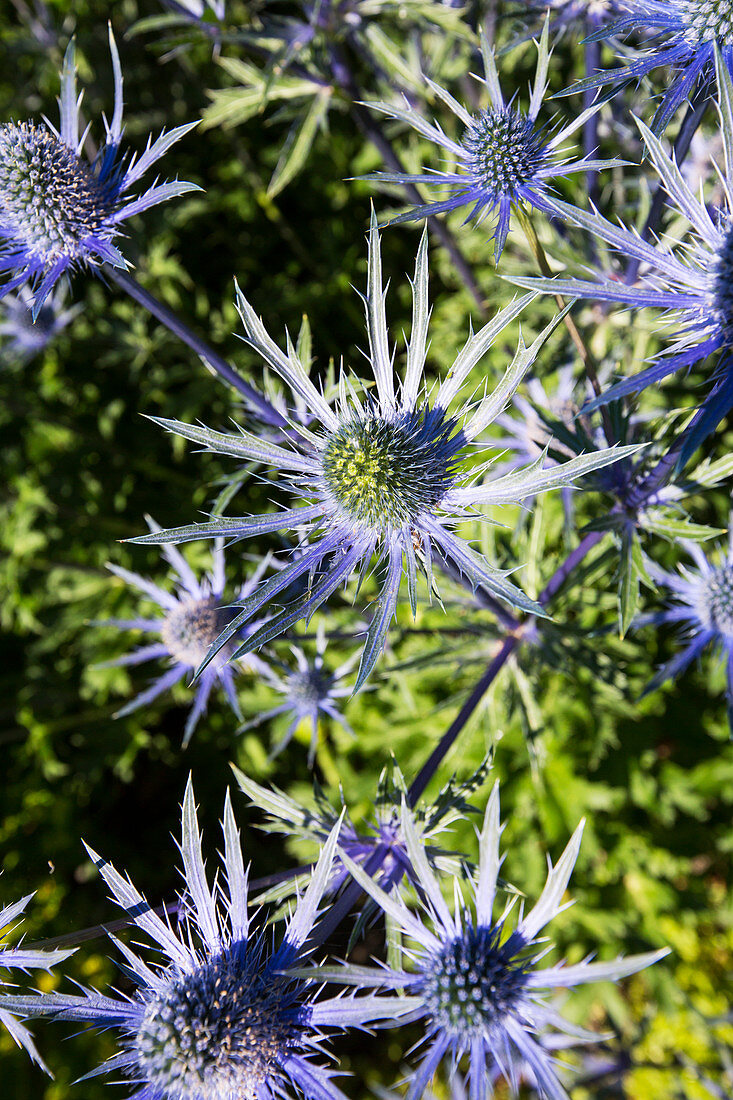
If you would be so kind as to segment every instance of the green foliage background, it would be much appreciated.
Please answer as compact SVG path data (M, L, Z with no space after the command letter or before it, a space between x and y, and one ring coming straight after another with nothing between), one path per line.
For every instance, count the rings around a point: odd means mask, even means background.
M43 356L21 368L5 357L0 370L0 738L3 753L0 789L0 897L7 902L36 889L25 928L28 942L70 933L117 917L80 845L81 836L129 875L152 902L172 898L179 884L173 841L185 778L192 771L211 858L231 760L259 782L270 780L306 801L310 796L306 730L273 762L267 756L283 727L275 722L237 737L233 715L216 699L185 754L179 748L189 690L116 722L112 712L146 683L146 672L94 668L130 643L95 620L135 613L138 603L103 567L110 560L162 580L166 573L156 553L119 542L142 531L146 512L166 527L189 522L209 506L231 465L196 454L143 418L161 416L221 426L241 414L235 399L170 335L99 279L80 276L71 293L84 312ZM641 701L644 684L675 644L667 635L633 632L621 643L614 629L618 552L610 541L560 603L554 637L521 653L496 682L431 788L433 796L452 771L467 778L492 750L506 817L507 877L532 898L542 880L547 852L555 859L582 815L589 821L573 885L576 903L554 926L558 945L571 961L671 945L670 959L622 986L582 991L568 1003L571 1017L612 1032L636 1065L616 1090L578 1088L573 1096L709 1100L705 1077L723 1089L731 1026L711 1023L729 1011L733 949L729 872L733 760L724 707L722 673L709 658L675 685ZM124 248L143 284L200 330L257 385L263 380L260 363L238 339L231 280L235 277L274 333L295 332L307 313L319 371L342 358L360 372L364 342L362 307L351 286L364 286L370 185L348 180L382 165L345 110L334 110L296 182L273 197L266 192L286 131L263 110L238 127L202 127L173 149L163 169L206 189L136 219ZM421 611L414 625L404 607L373 687L347 704L355 738L330 725L322 728L315 773L334 803L341 783L355 818L368 815L378 775L393 752L408 780L417 772L496 649L497 636L491 614L475 609L467 592L442 581L445 606ZM96 122L113 98L105 22L111 17L123 58L128 143L139 149L150 133L202 116L210 89L233 85L204 43L169 57L155 35L125 35L138 19L161 11L153 1L56 0L47 4L57 42L34 42L16 5L7 3L0 24L0 118L54 117L60 56L75 30L86 114ZM35 1029L56 1081L47 1081L0 1036L1 1093L16 1100L95 1100L110 1089L100 1081L70 1084L113 1051L110 1038L62 1039L60 1026ZM476 532L506 564L524 562L518 580L536 593L568 548L559 500L546 500L532 513L502 517L507 526ZM474 305L436 244L431 253L432 377L444 372L466 335ZM355 1099L397 1080L407 1047L395 1032L337 1047ZM394 337L409 329L409 286L418 233L404 226L384 233L385 268L393 280L388 307ZM311 858L311 849L254 831L263 818L235 794L235 805L256 876ZM654 345L654 329L580 309L583 331L601 357L622 344L641 358ZM459 215L450 221L492 307L509 301L513 289L496 276L485 230L463 227ZM66 969L84 984L123 983L98 937ZM333 664L350 653L356 613L344 598L325 615ZM727 528L727 496L722 490L694 503L695 520ZM242 705L250 717L274 704L266 686L243 677ZM272 487L251 478L236 501L241 510L266 508ZM548 376L572 355L565 335L555 335L539 366ZM557 53L552 85L566 85L579 56L565 44ZM534 271L527 249L512 235L506 261L510 270ZM511 340L492 348L484 369L489 380L504 368ZM604 502L587 493L576 503L581 522L601 515ZM453 832L449 846L474 854L473 822ZM523 323L534 334L550 316L552 304L540 301ZM511 77L523 89L533 59L520 49ZM682 406L699 380L694 376L667 391ZM232 581L251 570L251 559L231 551ZM726 453L732 437L724 432L709 449L714 458ZM458 44L445 69L456 74L467 49ZM190 559L205 568L207 547L195 546ZM668 565L676 559L661 543L652 552ZM278 544L265 542L246 549L255 556ZM376 194L377 209L389 209L391 198ZM408 160L418 148L402 133ZM232 4L246 21L253 6ZM609 203L623 180L608 183ZM41 977L44 990L60 979Z

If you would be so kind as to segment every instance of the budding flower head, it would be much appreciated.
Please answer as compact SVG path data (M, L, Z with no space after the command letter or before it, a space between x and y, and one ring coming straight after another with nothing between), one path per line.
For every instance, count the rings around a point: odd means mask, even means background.
M245 431L223 433L170 420L158 421L167 429L224 455L270 464L301 504L268 515L213 518L211 522L152 533L130 541L146 543L181 542L214 535L239 539L286 528L298 533L301 544L295 557L248 598L216 643L212 653L227 644L233 633L302 576L309 585L242 643L235 653L248 652L277 636L302 618L306 619L357 571L365 580L375 554L386 567L368 631L354 690L359 690L372 670L385 643L405 572L411 609L416 611L418 570L433 590L432 555L447 559L471 582L523 611L543 615L541 608L451 529L482 505L515 503L552 488L568 484L583 473L619 459L624 451L612 448L543 470L539 463L494 481L481 481L484 470L472 461L470 449L511 398L559 317L528 348L521 339L515 359L493 391L450 410L461 388L502 329L532 300L531 294L510 304L467 341L434 395L420 388L426 360L429 312L426 234L420 243L413 286L413 322L404 377L396 387L386 319L379 234L373 215L369 241L368 286L365 299L370 358L377 385L374 393L342 373L335 408L310 379L297 350L288 339L286 354L274 343L250 304L238 290L238 307L249 342L307 405L312 419L294 424L283 446Z
M283 714L290 715L291 721L285 734L272 751L269 758L274 758L286 747L301 724L308 724L311 732L308 760L309 767L313 766L318 742L320 718L329 718L351 733L351 729L339 710L339 701L351 693L351 687L344 682L358 659L358 652L332 671L325 663L326 641L324 630L318 629L315 656L309 657L300 647L290 647L296 664L290 667L272 659L264 678L284 699L275 707L259 714L256 719L246 724L243 729L250 728Z
M390 183L415 184L446 187L449 197L411 209L391 220L390 224L427 217L467 205L471 207L466 219L475 218L480 224L488 215L496 215L493 236L497 263L502 253L509 230L511 211L523 202L546 211L545 196L554 179L573 173L610 165L584 158L570 161L564 158L560 146L599 109L601 103L595 104L552 135L536 125L546 90L549 61L549 23L546 19L539 45L536 75L527 112L506 101L501 90L494 52L482 31L481 43L485 74L481 82L486 87L489 103L487 108L473 116L448 92L426 77L426 83L436 97L448 107L464 128L460 142L450 138L439 124L426 122L424 116L407 102L402 107L383 102L368 104L372 109L404 121L456 160L456 170L451 172L431 168L416 176L394 173L376 173L366 178Z
M225 596L225 560L222 540L217 540L212 551L212 571L199 579L176 547L164 547L163 555L175 573L178 590L174 593L137 574L112 564L108 566L111 572L155 602L163 613L162 617L112 620L108 624L123 629L133 629L159 636L159 640L97 667L133 666L152 660L170 660L170 666L156 681L117 712L118 718L147 705L201 665L214 643L235 615ZM193 704L186 721L183 744L187 745L201 716L205 712L211 690L218 681L235 715L242 720L234 682L235 666L226 662L234 655L231 644L220 652L197 683ZM251 654L241 665L248 671L262 673L267 667L257 656ZM236 598L246 598L257 584L263 567L236 592ZM159 530L157 524L149 520L152 530Z
M73 319L81 310L81 305L65 308L66 287L60 284L47 298L33 320L31 312L33 304L33 294L27 286L21 286L18 291L6 294L0 305L0 335L4 356L17 363L25 363L38 356Z
M562 900L578 854L582 831L582 822L555 867L550 866L547 881L537 904L510 929L508 918L513 906L511 900L497 919L493 915L500 865L499 790L496 784L489 800L479 841L480 860L477 875L455 885L455 911L450 910L405 802L402 814L407 851L419 879L419 907L417 911L396 892L386 893L352 860L342 857L357 882L380 906L406 937L405 960L412 960L409 970L374 970L368 978L363 968L342 967L342 981L351 974L355 984L404 990L404 995L395 997L395 1008L425 1022L425 1052L422 1062L409 1081L408 1100L419 1100L444 1058L454 1066L466 1056L471 1097L493 1096L492 1082L504 1075L513 1096L519 1093L517 1066L528 1064L534 1075L539 1095L554 1100L568 1100L557 1075L552 1046L543 1036L566 1035L597 1041L598 1036L582 1031L563 1019L554 1006L546 1003L547 993L595 981L616 980L644 968L667 954L666 950L610 962L541 967L549 947L541 933L554 916L568 907ZM472 909L461 907L462 886L473 895ZM314 972L324 979L339 974L337 968L319 968Z
M56 993L0 998L0 1009L30 1018L41 1017L84 1023L118 1033L119 1053L94 1073L121 1071L134 1090L130 1095L158 1100L274 1100L302 1094L328 1100L345 1100L332 1081L333 1072L315 1062L325 1040L335 1029L362 1025L382 1016L381 998L344 996L316 999L318 986L288 973L308 959L309 949L304 946L314 926L335 853L340 821L329 834L307 887L276 946L264 925L252 926L248 909L248 875L228 794L222 824L224 842L223 875L211 889L207 880L192 784L189 780L183 803L181 852L186 886L179 903L180 922L177 931L155 911L133 885L110 864L88 849L113 897L152 944L151 962L113 937L135 982L134 992L126 998L84 990L81 996Z
M114 243L125 221L145 209L199 187L187 182L156 183L136 199L127 193L162 155L196 124L183 125L148 142L144 154L127 158L121 151L122 127L122 70L111 28L109 35L115 86L114 108L111 123L104 120L106 138L93 162L87 162L82 153L86 132L79 136L79 114L81 99L76 90L76 66L73 40L67 49L61 76L60 125L58 130L47 121L1 124L0 130L0 270L8 275L0 290L0 296L29 281L34 290L33 314L35 318L61 276L83 266L97 267L105 262L124 269L128 264Z

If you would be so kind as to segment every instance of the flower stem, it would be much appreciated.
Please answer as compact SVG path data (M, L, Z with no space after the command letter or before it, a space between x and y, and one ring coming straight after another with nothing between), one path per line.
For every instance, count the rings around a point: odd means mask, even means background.
M216 352L201 338L190 329L166 306L159 301L139 284L135 278L126 271L105 265L104 271L108 277L197 354L226 382L243 396L248 403L256 409L259 416L268 424L280 427L286 426L286 421L268 400L247 382Z
M469 719L509 658L522 643L525 629L534 621L530 616L514 632L508 634L452 723L421 769L408 790L407 801L414 807ZM309 942L311 948L322 945L348 915L362 893L361 887L353 880L329 909L314 929ZM573 571L604 536L605 532L590 532L554 573L538 598L540 604L546 607ZM386 845L378 845L364 867L365 873L374 876L382 867L389 853Z
M602 388L599 381L596 362L569 313L565 315L564 324L577 350L596 397L601 396ZM553 273L549 264L543 247L537 235L530 217L524 208L518 207L517 216L528 243L543 276L552 277ZM601 412L604 430L608 444L612 446L615 441L609 413L606 407L602 405ZM565 301L561 294L555 294L555 301L561 311L565 306Z

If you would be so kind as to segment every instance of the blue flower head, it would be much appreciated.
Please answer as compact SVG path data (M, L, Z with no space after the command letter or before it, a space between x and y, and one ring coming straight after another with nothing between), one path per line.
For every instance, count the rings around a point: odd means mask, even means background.
M596 981L617 980L640 970L668 954L665 950L608 962L540 966L548 950L547 939L540 935L547 924L570 904L562 900L578 854L582 830L582 822L555 867L550 866L547 882L536 905L509 929L509 915L516 897L496 919L493 914L500 866L499 785L495 786L489 801L480 838L478 874L467 883L474 899L472 907L461 907L458 900L452 913L418 836L409 809L403 808L403 827L409 856L420 883L418 912L396 893L386 894L356 863L343 856L356 881L375 899L411 943L405 954L413 961L409 970L376 969L370 973L363 968L351 970L353 983L405 991L395 998L396 1018L405 1012L425 1023L425 1054L409 1083L408 1100L420 1098L444 1059L453 1067L466 1059L471 1100L480 1100L493 1095L492 1083L498 1071L507 1081L513 1096L519 1093L518 1068L525 1065L532 1071L540 1097L568 1100L558 1077L549 1037L560 1034L597 1040L598 1036L569 1024L545 998L554 991ZM338 968L319 968L314 972L323 978L340 974ZM461 883L455 882L455 899L461 899ZM349 966L341 970L341 980L348 980Z
M310 379L289 337L285 353L277 346L245 297L238 290L238 307L249 343L307 404L314 418L307 427L294 423L284 446L242 430L229 434L171 420L159 420L163 427L218 453L271 465L301 504L265 515L215 518L210 522L153 533L131 540L140 543L182 542L203 537L225 536L237 540L279 530L297 531L302 544L295 558L254 592L219 639L212 655L249 619L300 578L309 578L309 586L244 641L237 652L252 651L311 614L359 569L363 581L376 554L386 567L367 635L355 688L359 691L383 649L405 572L411 608L416 610L418 569L425 574L431 591L433 555L445 558L474 585L484 585L492 594L529 613L544 615L541 608L451 529L459 522L473 517L481 505L515 503L540 492L570 483L583 473L619 459L624 451L613 448L544 470L539 463L494 481L483 481L483 469L468 461L468 451L511 398L559 317L527 348L522 341L512 365L493 391L449 411L464 383L503 328L531 301L531 295L513 302L467 340L443 382L431 394L421 388L427 350L428 306L427 236L420 243L413 286L413 322L404 377L397 388L386 323L379 236L373 215L370 239L366 306L370 359L376 382L375 394L357 390L345 373L340 378L335 408Z
M405 876L419 888L419 875L412 865L403 836L400 808L408 788L399 767L393 762L379 777L373 815L359 828L353 823L341 793L341 806L337 809L333 807L318 784L314 782L314 805L304 806L276 787L264 788L233 766L236 779L244 795L267 816L263 830L309 840L313 845L322 846L338 820L342 819L338 849L362 867L375 857L382 860L377 880L382 889L390 892ZM448 850L436 841L437 836L475 810L465 799L483 784L489 769L488 759L467 780L459 784L452 778L432 804L418 804L414 811L417 830L426 843L430 863L444 871L456 871L460 864L458 854ZM333 866L329 892L336 892L350 879L349 873L338 857ZM285 883L272 894L280 898L292 891L292 883ZM369 912L375 908L370 899Z
M545 196L554 179L615 163L595 161L586 158L570 160L563 156L560 146L600 108L600 102L593 105L551 136L536 124L546 90L550 56L547 21L538 48L538 62L528 110L525 114L512 101L507 103L501 90L494 52L483 34L481 40L485 75L482 81L487 90L489 102L487 109L473 115L443 88L427 78L426 82L436 97L445 103L465 128L459 142L448 136L437 122L430 123L407 100L403 107L381 102L368 104L372 109L405 122L456 161L455 171L429 169L418 175L376 173L366 178L399 184L416 183L446 187L449 196L409 210L391 220L390 224L428 217L467 205L471 207L466 220L473 218L480 222L489 215L497 215L493 232L497 263L507 240L512 210L523 202L546 211Z
M41 969L49 972L54 965L63 961L75 953L76 949L44 951L0 946L0 971ZM31 1034L15 1017L12 1013L0 1007L0 1022L5 1026L16 1043L24 1048L33 1060L44 1070L48 1071L36 1048ZM17 918L21 916L34 895L30 894L22 898L16 903L0 908L0 944L4 943L5 938ZM0 978L0 993L3 988L3 982Z
M620 279L599 276L591 279L511 277L515 284L571 297L623 303L636 309L651 306L667 311L676 331L676 341L651 367L608 388L603 395L586 406L587 410L658 383L673 372L693 366L717 352L712 388L703 406L703 411L687 441L679 462L683 463L733 406L733 82L718 53L718 69L721 92L720 111L724 150L724 206L711 210L692 192L677 166L648 127L637 121L648 152L666 193L693 228L692 240L674 249L644 242L635 231L555 199L549 200L557 216L606 241L621 257L637 259L644 266L637 284L630 286Z
M164 615L158 617L108 621L108 625L124 629L133 629L160 636L160 640L133 650L128 654L96 667L130 667L152 660L170 660L170 666L154 683L119 710L115 717L121 717L147 705L201 665L213 644L235 614L224 597L225 583L225 565L222 541L217 539L212 552L212 572L199 579L179 551L171 546L164 547L162 553L176 574L178 589L174 593L137 574L112 564L107 565L111 572L158 604ZM232 645L224 648L208 666L197 685L193 705L186 721L183 744L187 745L201 716L205 712L211 690L218 681L238 719L242 718L234 684L234 668L227 660L234 654ZM238 590L237 599L247 598L262 575L260 570ZM248 670L262 673L266 671L265 663L253 654L243 664ZM152 530L160 529L149 520Z
M709 646L716 648L722 655L726 663L728 716L733 730L733 544L726 553L707 556L696 542L681 539L681 544L692 559L693 566L681 565L678 573L668 572L652 564L650 570L654 581L668 589L675 601L662 611L642 618L639 623L678 624L684 629L684 644L682 649L658 671L646 690L646 694L654 690L667 680L676 678Z
M640 33L651 42L638 58L623 68L600 73L567 90L566 94L577 92L580 87L594 87L635 78L640 79L658 67L668 66L677 72L664 93L654 119L653 128L656 133L663 131L680 106L686 101L699 83L712 80L715 74L714 58L717 47L728 72L733 71L733 3L729 0L622 0L619 19L601 28L593 37L600 38Z
M185 884L178 930L157 914L130 882L93 851L88 850L117 903L153 945L150 962L113 936L136 987L128 999L85 989L80 996L57 993L0 997L0 1008L26 1018L48 1017L82 1023L118 1034L119 1053L90 1074L123 1073L138 1100L268 1100L302 1094L322 1100L344 1100L332 1081L333 1071L314 1062L327 1036L337 1029L362 1025L384 1015L383 997L341 997L316 999L318 986L286 973L309 958L308 940L330 873L338 836L338 823L326 842L311 879L277 946L262 923L253 926L248 913L248 884L239 837L228 796L224 807L224 876L211 888L208 884L192 786L189 779L182 810L182 854Z
M48 121L0 124L0 272L6 280L0 286L0 296L29 281L34 289L34 317L62 275L83 266L97 267L105 262L122 269L128 265L114 242L121 232L123 223L140 211L199 187L187 182L156 183L137 198L129 194L147 170L196 123L181 126L150 140L143 155L127 157L122 151L122 73L116 45L110 28L110 43L115 86L114 108L111 123L104 119L106 139L94 161L89 163L82 154L86 133L79 135L79 113L81 97L77 95L74 43L67 48L61 77L60 124L58 131Z
M310 727L311 735L307 764L312 768L318 743L319 719L328 717L351 733L351 729L339 709L340 700L351 694L352 687L344 681L354 667L358 653L334 669L329 669L324 660L326 641L324 630L319 629L317 636L316 655L310 659L303 650L296 646L291 647L295 663L294 667L288 667L273 659L265 675L269 683L282 697L282 702L272 709L261 713L242 728L247 729L283 714L290 714L291 721L285 734L271 752L270 759L274 758L288 745L299 726L305 722Z

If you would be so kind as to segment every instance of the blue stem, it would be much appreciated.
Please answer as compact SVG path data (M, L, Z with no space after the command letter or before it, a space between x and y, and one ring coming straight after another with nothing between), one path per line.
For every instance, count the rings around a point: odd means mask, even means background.
M168 308L147 291L126 271L105 265L104 269L107 276L204 360L223 380L240 393L251 406L256 409L259 417L272 426L287 427L285 419L263 395L250 385L216 352L201 338L193 332Z

